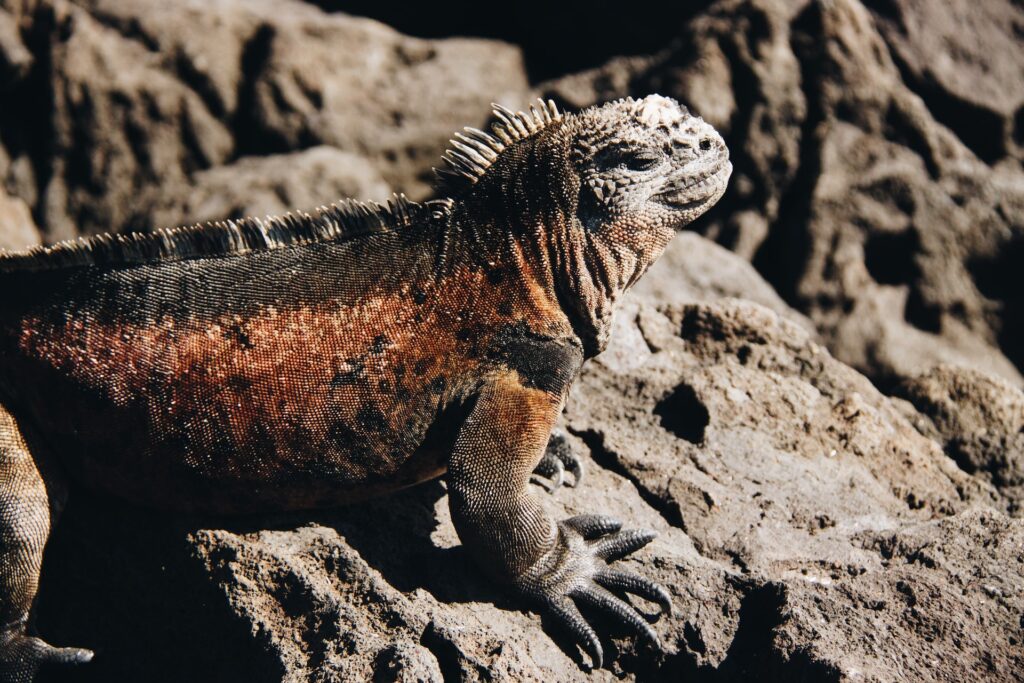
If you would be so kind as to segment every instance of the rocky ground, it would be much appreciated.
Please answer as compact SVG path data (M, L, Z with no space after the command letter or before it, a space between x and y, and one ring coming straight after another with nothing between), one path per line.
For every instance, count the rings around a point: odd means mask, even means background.
M450 525L443 481L338 513L245 520L175 520L77 490L48 550L37 626L52 642L94 647L97 661L63 680L383 681L446 680L1023 680L1024 661L1024 9L1014 0L719 0L656 16L644 2L627 18L523 7L499 23L470 14L396 13L358 1L350 6L402 29L340 13L331 1L0 0L0 248L322 204L342 196L379 199L399 190L418 200L431 196L430 172L453 130L486 124L491 100L517 108L539 93L569 108L653 91L679 98L724 132L736 167L730 189L718 206L678 239L623 307L609 350L589 365L575 388L563 422L589 468L583 486L542 496L557 517L598 509L662 533L648 548L623 562L670 587L676 611L654 623L666 652L653 653L610 625L609 669L588 673L574 644L477 575Z

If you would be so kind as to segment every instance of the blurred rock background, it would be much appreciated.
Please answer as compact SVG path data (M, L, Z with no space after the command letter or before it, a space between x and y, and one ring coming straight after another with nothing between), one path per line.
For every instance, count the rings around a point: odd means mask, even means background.
M364 507L321 515L253 520L174 520L77 491L48 552L37 626L54 642L95 647L96 663L59 680L748 680L1022 680L1024 654L1024 7L1013 0L728 0L681 3L525 3L484 11L477 2L396 4L332 0L0 0L0 248L16 248L108 231L133 231L324 204L339 198L431 197L431 173L454 130L487 124L492 100L517 109L539 94L571 109L651 91L678 98L725 134L736 170L724 200L683 234L625 305L610 349L584 372L565 415L566 426L591 467L584 487L543 497L556 516L600 509L663 532L660 540L628 562L670 586L678 609L655 625L668 650L660 656L613 631L610 669L587 674L573 645L478 575L459 549L439 482Z

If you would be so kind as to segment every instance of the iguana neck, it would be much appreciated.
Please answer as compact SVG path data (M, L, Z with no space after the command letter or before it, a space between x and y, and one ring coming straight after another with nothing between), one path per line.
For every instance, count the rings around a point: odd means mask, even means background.
M649 263L640 259L636 253L615 244L581 225L578 219L573 217L568 220L569 227L559 233L560 239L556 247L558 258L553 265L553 278L562 308L572 321L588 358L597 355L606 347L610 334L613 314L621 297L646 270Z

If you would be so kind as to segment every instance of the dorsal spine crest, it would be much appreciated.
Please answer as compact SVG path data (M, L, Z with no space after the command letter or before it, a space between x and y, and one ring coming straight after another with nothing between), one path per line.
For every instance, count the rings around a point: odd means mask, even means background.
M439 194L450 196L456 196L479 180L509 146L536 134L563 117L553 100L540 100L530 106L528 112L515 112L499 104L492 104L493 115L499 120L492 125L490 133L467 126L462 133L456 133L443 157L446 167L434 169L439 181Z
M442 220L452 207L449 200L432 201L422 204L410 201L403 194L397 194L385 204L347 200L318 208L312 213L297 211L278 216L254 217L159 230L151 233L103 234L64 241L48 246L39 246L23 252L0 252L0 271L43 270L77 266L136 264L217 256L343 239L371 233L398 230L422 220Z

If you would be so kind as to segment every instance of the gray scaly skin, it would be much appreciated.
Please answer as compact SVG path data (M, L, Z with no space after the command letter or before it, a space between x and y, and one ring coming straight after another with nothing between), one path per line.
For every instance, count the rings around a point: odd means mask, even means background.
M605 347L616 302L662 253L674 234L722 197L731 170L724 142L713 129L673 100L654 95L561 115L550 102L517 114L499 107L491 133L468 129L453 140L441 188L444 199L419 205L399 197L384 205L349 202L309 213L178 229L145 236L101 237L0 257L0 683L29 682L41 664L87 662L89 650L53 647L27 633L44 546L63 499L64 479L168 511L239 513L323 508L377 496L448 472L450 508L460 538L484 571L513 588L568 629L601 667L602 643L578 609L579 602L607 612L656 644L649 623L621 596L625 591L670 608L668 591L643 577L611 568L607 562L646 545L654 533L623 530L618 520L590 514L556 522L543 511L529 485L533 473L551 478L553 491L569 469L577 485L583 470L554 425L581 364Z

